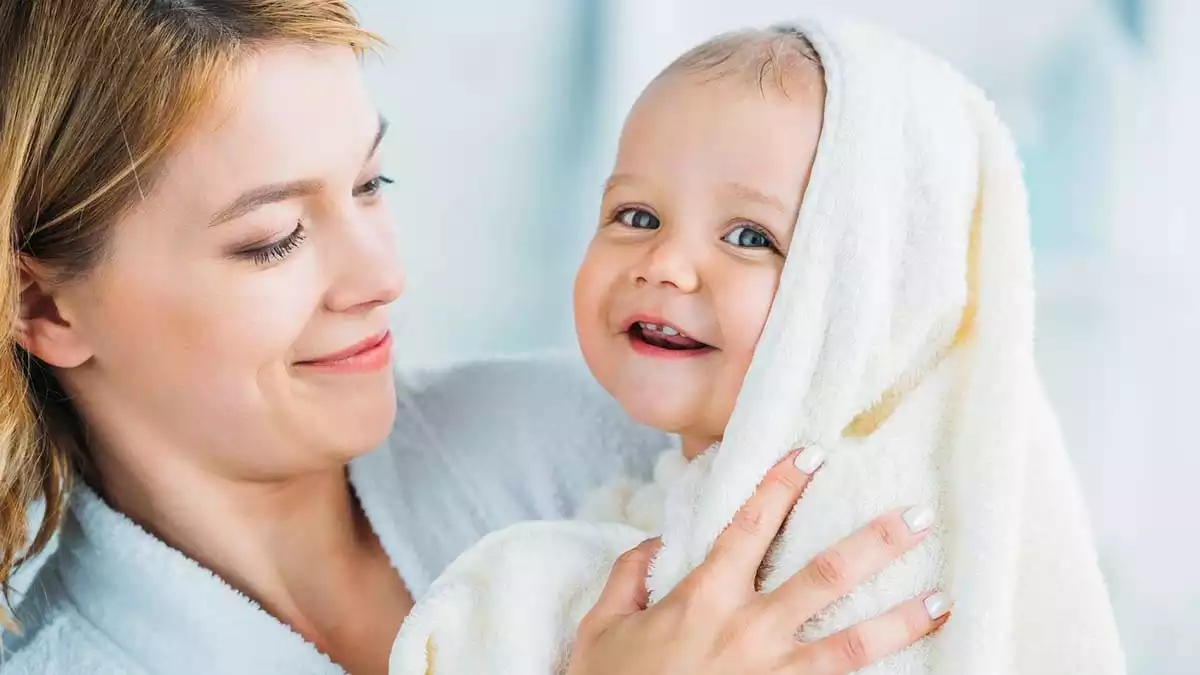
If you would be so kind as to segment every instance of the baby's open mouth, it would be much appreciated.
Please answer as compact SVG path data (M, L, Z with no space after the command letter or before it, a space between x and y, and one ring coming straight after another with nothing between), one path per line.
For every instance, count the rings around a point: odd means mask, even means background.
M687 351L711 349L709 345L694 339L684 334L674 327L667 325L639 321L632 324L628 331L631 340L638 341L657 348L673 351Z

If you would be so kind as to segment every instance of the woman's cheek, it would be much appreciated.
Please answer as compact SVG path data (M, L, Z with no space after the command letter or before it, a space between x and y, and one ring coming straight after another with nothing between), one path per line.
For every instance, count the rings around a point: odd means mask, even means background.
M305 340L316 340L308 337L310 327L320 322L322 293L313 273L314 267L303 260L286 259L272 268L256 269L248 262L208 279L208 284L194 286L193 290L173 312L175 338L198 354L230 364L251 363L260 366L276 361L288 363L297 347L303 348Z
M240 290L235 311L217 310L218 316L213 319L227 325L230 333L237 336L237 341L245 345L245 351L260 355L263 359L289 361L297 354L311 355L310 351L327 351L337 346L329 342L343 339L342 328L334 323L344 321L346 317L335 317L332 313L323 311L323 301L328 284L323 281L311 259L303 258L295 261L287 260L280 267L264 271L261 277L245 284Z

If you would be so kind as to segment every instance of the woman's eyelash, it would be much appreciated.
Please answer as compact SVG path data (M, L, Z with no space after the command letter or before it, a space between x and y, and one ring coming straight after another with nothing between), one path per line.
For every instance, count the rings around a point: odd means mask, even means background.
M248 248L235 252L237 257L250 260L257 265L267 265L283 259L293 251L304 241L306 234L302 223L298 220L296 226L286 237L278 241ZM393 179L383 175L379 175L356 187L353 192L354 196L373 196L379 193L383 186L394 183Z
M302 223L298 220L296 226L287 236L280 240L240 251L237 253L238 257L250 260L258 265L266 265L281 260L292 252L304 241L306 234Z
M372 196L379 193L383 186L393 184L395 180L383 175L379 175L371 179L356 187L354 191L354 196Z

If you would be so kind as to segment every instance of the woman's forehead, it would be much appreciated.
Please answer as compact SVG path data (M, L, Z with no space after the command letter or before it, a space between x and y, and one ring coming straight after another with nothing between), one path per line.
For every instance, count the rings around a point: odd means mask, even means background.
M359 171L379 129L379 117L365 87L357 57L350 48L282 45L264 48L244 60L219 92L214 92L213 105L182 138L166 162L158 188L164 198L190 201L194 207L214 211L242 191L261 185L304 180L324 180Z

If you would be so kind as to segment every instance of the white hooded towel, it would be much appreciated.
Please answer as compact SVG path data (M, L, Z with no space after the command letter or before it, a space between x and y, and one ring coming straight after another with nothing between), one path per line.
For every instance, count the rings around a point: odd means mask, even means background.
M1013 142L983 94L947 65L896 38L853 23L810 21L796 26L813 44L824 65L827 93L821 139L777 295L722 444L692 463L665 497L662 548L648 579L652 600L660 599L696 565L772 465L792 448L817 444L830 453L769 555L763 589L772 590L821 551L888 510L926 503L938 510L938 523L920 546L801 628L802 640L826 636L928 590L943 588L955 601L954 615L936 636L866 669L865 673L961 675L1120 675L1125 665L1078 488L1033 360L1033 292L1026 198ZM614 558L650 534L627 524L530 523L492 534L450 566L406 621L392 651L392 674L552 673L562 669L576 625L598 596Z

